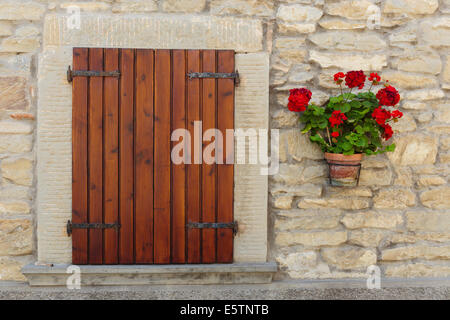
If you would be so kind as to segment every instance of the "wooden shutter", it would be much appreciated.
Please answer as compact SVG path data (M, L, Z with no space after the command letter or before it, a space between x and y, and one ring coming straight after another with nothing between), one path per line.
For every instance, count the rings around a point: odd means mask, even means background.
M120 76L88 76L78 75L73 77L73 199L72 235L74 264L146 264L193 263L231 263L233 256L233 230L229 228L192 228L192 223L233 223L233 183L234 167L226 157L233 158L233 139L227 142L226 129L234 129L234 80L230 78L190 78L186 75L193 72L234 73L234 50L172 50L73 48L73 71L119 71ZM188 151L193 161L210 142L197 141L199 148L194 147L194 121L202 121L202 129L218 128L223 134L223 150L216 144L216 157L222 157L223 164L175 164L171 162L171 149L178 141L171 142L171 133L178 128L188 129L193 141Z

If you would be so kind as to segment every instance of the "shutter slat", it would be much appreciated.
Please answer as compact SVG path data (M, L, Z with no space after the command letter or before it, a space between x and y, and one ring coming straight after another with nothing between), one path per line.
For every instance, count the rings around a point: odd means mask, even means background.
M171 195L171 191L170 187L171 183L170 136L171 84L171 59L170 50L155 50L155 89L154 142L154 262L159 264L170 263L170 251Z
M83 77L77 77L73 79L72 88L72 170L72 221L75 223L83 223L87 222L88 193L87 168L87 100L88 96L87 83L87 78ZM88 264L88 231L85 229L74 229L72 233L72 241L73 245L72 256L72 262L75 264ZM88 67L88 49L84 48L73 48L73 70L86 70Z
M185 263L186 255L186 245L185 241L186 233L186 194L185 190L186 186L185 164L172 164L172 240L171 257L173 263ZM183 50L173 50L173 72L172 105L172 132L177 129L186 129L186 79L185 75L186 71L186 52ZM187 149L186 140L182 140L185 145L185 152ZM175 141L172 143L172 147L180 142Z
M118 172L119 168L119 141L118 137L119 131L119 112L118 97L119 79L114 77L108 77L104 79L104 181L104 200L103 204L104 208L104 223L119 223L119 219L118 214L119 210L118 206L119 184ZM118 230L114 228L104 230L104 264L118 264ZM104 54L104 61L105 71L119 70L118 49L105 49Z
M135 180L135 213L136 225L135 229L136 263L153 263L153 148L153 54L153 50L136 50L136 97L135 108L136 112L135 145Z
M202 168L202 222L216 222L216 168L215 164L206 164L207 159L203 159ZM203 134L209 129L216 128L216 79L202 79L202 114ZM216 259L216 229L201 229L202 247L202 263L213 263ZM216 51L212 50L204 50L202 60L202 72L216 72ZM215 142L204 141L203 144L203 150L211 148L210 144L215 144ZM216 153L212 153L213 157ZM211 154L211 151L206 153Z
M120 170L119 174L120 180L120 212L119 214L121 227L119 233L119 263L124 264L130 264L134 263L134 205L133 201L134 197L134 140L133 142L134 129L134 49L121 49L120 68L121 72L120 83L120 108L119 141L120 157L119 155Z
M88 144L89 168L88 172L89 180L89 223L103 223L103 77L89 77L89 110L88 117L89 121L88 134ZM103 264L103 230L99 229L89 229L89 264ZM89 49L89 70L103 70L103 49L97 48Z
M234 174L234 168L232 164L226 164L226 159L234 159L234 149L233 140L226 137L226 129L234 129L234 83L233 79L218 79L218 114L218 128L224 135L224 151L223 155L224 163L218 165L218 203L217 222L233 222L233 196ZM232 262L233 256L233 231L230 229L218 229L217 236L217 262L222 263L227 263ZM234 71L234 51L218 51L218 72L230 73Z

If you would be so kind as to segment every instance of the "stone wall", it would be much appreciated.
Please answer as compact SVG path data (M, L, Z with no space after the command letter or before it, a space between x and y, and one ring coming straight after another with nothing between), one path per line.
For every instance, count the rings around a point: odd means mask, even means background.
M381 266L384 277L450 276L450 188L448 181L450 170L450 104L447 98L450 88L450 0L278 0L107 0L103 1L25 0L7 0L0 3L0 272L3 280L23 280L19 270L23 264L35 260L35 153L36 77L43 38L43 19L46 14L66 11L72 5L79 5L82 14L94 15L98 13L154 15L158 12L173 13L174 19L182 12L196 16L229 16L262 21L261 49L271 54L270 83L270 127L281 129L280 144L280 172L270 178L269 259L278 261L280 268L278 278L333 278L364 277L367 266L374 264ZM300 133L296 116L286 110L288 88L303 86L311 88L315 103L324 104L328 95L336 91L331 77L335 72L360 69L379 72L400 90L405 117L396 126L397 149L393 154L365 158L360 186L352 189L333 188L328 185L322 153Z

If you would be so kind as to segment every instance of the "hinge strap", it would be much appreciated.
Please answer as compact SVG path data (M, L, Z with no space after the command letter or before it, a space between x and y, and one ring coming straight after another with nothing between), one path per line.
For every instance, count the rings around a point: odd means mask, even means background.
M68 82L72 82L74 76L75 77L79 76L92 77L120 77L120 72L119 70L109 71L98 71L78 70L71 70L71 66L68 66L67 74L67 78Z
M216 229L225 228L229 228L233 229L233 234L236 234L238 230L238 224L236 220L235 222L221 223L209 223L191 222L187 224L187 228L196 228L200 229L211 228Z
M231 73L223 73L203 72L191 72L187 74L189 79L198 78L205 78L224 79L230 78L234 79L235 85L238 86L240 82L240 79L238 70L235 71L237 72Z
M113 228L114 229L118 229L121 227L120 224L116 223L104 224L106 223L78 223L80 224L73 223L69 220L68 219L67 226L67 234L70 236L72 234L72 230L75 229L109 229Z

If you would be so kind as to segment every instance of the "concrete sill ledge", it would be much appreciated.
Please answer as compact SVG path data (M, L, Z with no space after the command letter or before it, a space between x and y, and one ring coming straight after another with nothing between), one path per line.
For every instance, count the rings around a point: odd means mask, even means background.
M271 283L274 274L277 270L277 265L273 262L265 263L246 263L218 264L166 265L80 265L81 279L81 285L162 285L209 284L254 284ZM74 273L67 273L68 264L58 264L53 266L29 264L22 269L22 272L26 277L30 286L65 286L68 278Z

